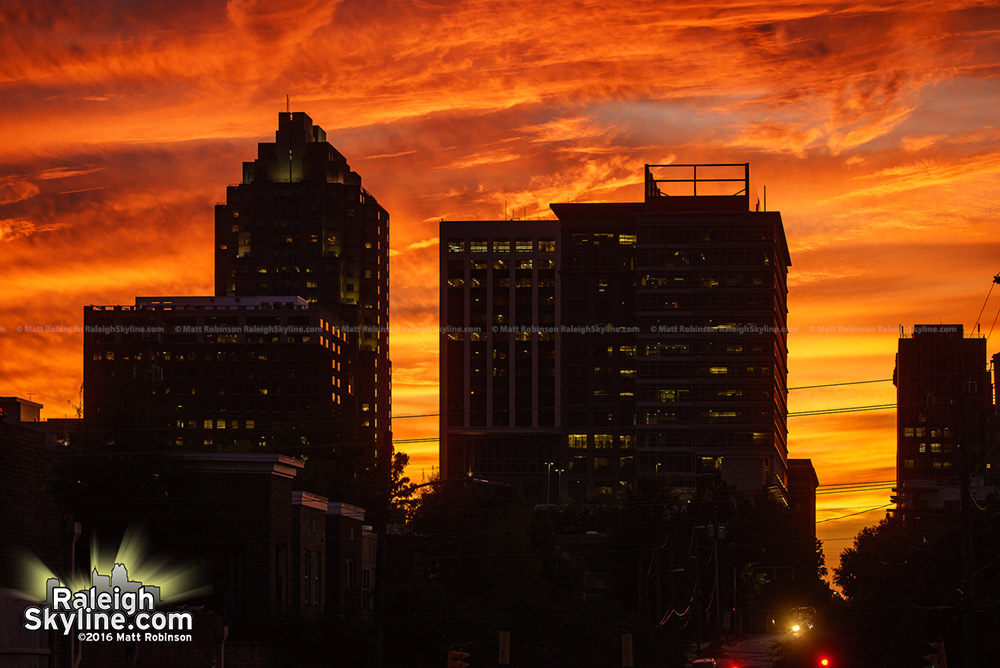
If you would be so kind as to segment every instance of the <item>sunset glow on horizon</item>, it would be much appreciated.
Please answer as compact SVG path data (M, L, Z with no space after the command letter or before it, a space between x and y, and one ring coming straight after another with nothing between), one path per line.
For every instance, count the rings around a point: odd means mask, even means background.
M437 419L438 405L438 220L552 217L549 202L641 201L644 163L750 163L752 177L769 210L781 212L792 260L789 276L789 388L789 420L789 456L812 459L822 485L895 480L895 411L889 410L800 415L828 409L894 404L892 374L899 330L920 323L961 323L970 336L1000 263L996 221L1000 212L1000 9L988 2L674 2L669 7L641 2L376 2L307 0L289 5L250 0L83 4L13 0L0 5L0 129L0 296L0 393L44 403L43 418L74 416L82 380L82 315L85 304L132 304L136 296L212 294L214 210L262 141L271 141L286 100L317 122L391 217L391 295L394 431L417 483L437 466ZM891 491L884 485L870 491L818 495L817 518L829 565L861 527L880 520ZM992 333L1000 298L994 293L981 316L983 337ZM1000 351L999 334L988 339L988 354Z

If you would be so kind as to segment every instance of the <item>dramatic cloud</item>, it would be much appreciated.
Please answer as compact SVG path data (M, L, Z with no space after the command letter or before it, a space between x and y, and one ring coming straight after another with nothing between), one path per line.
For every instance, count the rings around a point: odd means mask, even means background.
M391 215L394 406L397 416L437 412L437 240L439 219L550 218L549 202L640 200L643 164L678 162L750 162L755 186L771 210L781 210L792 255L789 362L792 387L891 377L898 328L920 322L959 322L971 329L999 262L996 232L1000 137L994 110L1000 107L1000 9L982 2L787 0L756 4L686 0L652 8L645 2L472 2L309 1L287 6L258 0L89 3L11 0L0 6L0 129L0 254L0 366L5 394L31 395L57 417L78 403L81 308L86 303L128 303L138 294L204 294L212 289L213 206L276 127L276 113L289 102L319 122ZM792 456L813 458L822 483L892 478L895 461L892 411L793 418L789 436ZM837 520L888 501L888 491L821 496L821 535L832 540L832 557L862 523L879 519L879 512ZM891 383L792 391L791 411L893 403ZM413 457L415 470L431 471L436 458L436 418L397 419L393 431ZM17 325L54 325L47 333L17 334ZM999 305L989 302L982 321L992 323Z

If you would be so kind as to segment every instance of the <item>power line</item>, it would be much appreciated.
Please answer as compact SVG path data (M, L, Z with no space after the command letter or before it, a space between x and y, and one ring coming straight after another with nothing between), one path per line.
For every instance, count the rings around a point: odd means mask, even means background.
M868 509L849 514L822 520L817 520L816 524L848 518L886 508L894 504L892 502L869 508Z
M890 382L894 379L888 378L886 379L880 379L831 383L807 386L789 387L787 391L832 387L845 386L862 384Z

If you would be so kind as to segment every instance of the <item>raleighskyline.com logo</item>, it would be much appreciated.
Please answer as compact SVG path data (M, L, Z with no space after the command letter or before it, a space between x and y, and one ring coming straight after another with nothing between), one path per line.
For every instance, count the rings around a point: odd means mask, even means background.
M177 631L192 631L193 619L190 612L169 612L157 611L160 595L159 587L129 581L126 566L116 563L109 576L101 575L96 568L91 572L91 588L74 590L61 584L55 577L46 581L46 600L44 604L26 608L24 612L24 629L31 631L55 631L67 636L76 631L79 641L162 642L172 641L188 642L192 640L192 634Z

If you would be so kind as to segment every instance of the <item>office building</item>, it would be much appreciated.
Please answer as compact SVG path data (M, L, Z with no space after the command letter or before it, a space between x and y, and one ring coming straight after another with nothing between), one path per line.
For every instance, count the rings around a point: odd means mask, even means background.
M274 142L260 143L256 160L244 163L242 183L227 187L226 202L215 207L215 295L235 297L297 295L324 308L344 323L357 349L357 360L351 370L355 392L363 415L360 432L372 458L378 447L390 447L391 371L389 356L389 215L362 186L361 177L350 169L345 157L326 141L326 133L303 112L279 113L279 125Z
M646 194L644 202L552 204L556 221L441 222L441 355L442 471L447 478L472 474L513 484L530 497L549 500L613 495L643 482L690 491L709 481L725 481L750 497L766 492L787 501L787 273L790 260L779 213L762 211L751 184L748 165L651 165L646 167Z
M960 485L966 474L980 480L990 472L991 463L982 461L989 448L989 422L992 415L992 390L987 365L986 338L965 338L962 324L948 325L916 325L912 337L899 339L894 378L897 391L897 475L896 500L904 511L928 509L958 508L961 496Z
M201 450L267 448L287 454L324 455L337 445L357 438L357 406L352 373L357 352L343 322L324 308L297 297L138 297L133 306L87 306L84 311L84 396L86 430L98 443L114 443L125 448Z
M527 480L529 495L537 495L544 481L536 474L557 456L561 421L559 406L559 338L556 333L561 320L558 308L559 275L557 246L558 222L491 221L442 223L441 321L443 325L441 353L441 453L442 469L450 477L476 473Z

